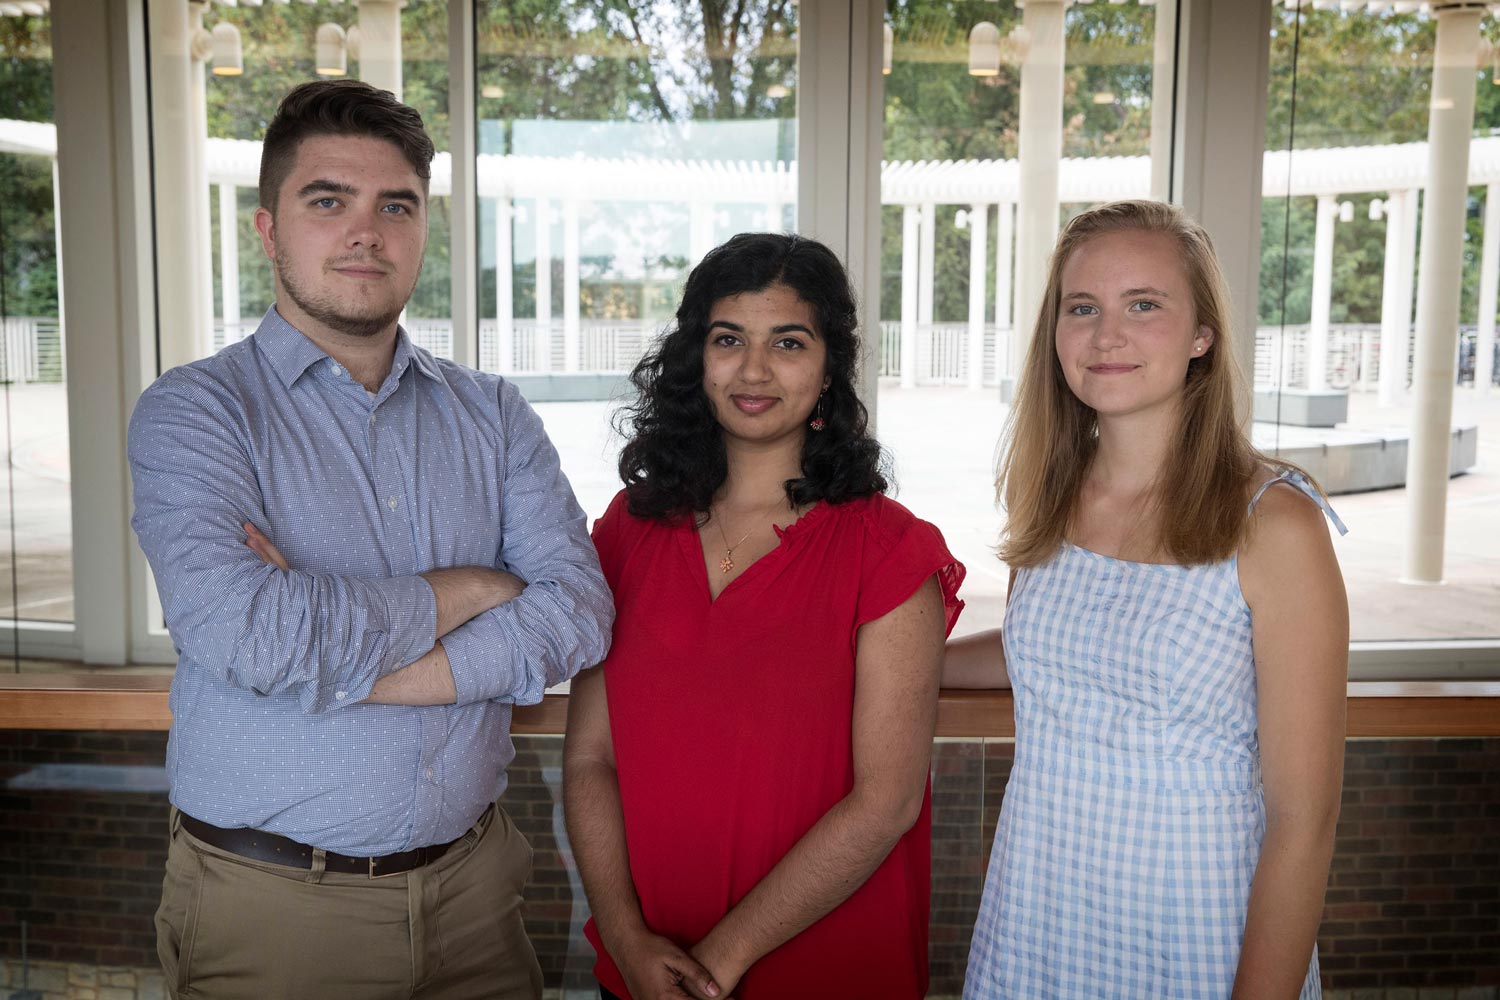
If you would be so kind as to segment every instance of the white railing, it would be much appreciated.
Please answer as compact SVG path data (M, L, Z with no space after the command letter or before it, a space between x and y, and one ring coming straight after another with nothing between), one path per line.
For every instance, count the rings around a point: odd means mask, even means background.
M919 385L967 385L969 381L969 328L966 322L921 324L916 327L917 341L915 382ZM882 377L900 377L902 373L901 352L901 322L894 320L881 321L877 355L878 374ZM987 323L984 329L983 363L981 383L986 386L999 386L999 376L996 366L996 349L1002 329Z
M0 321L0 382L61 382L66 379L64 337L59 320L48 317L8 317ZM479 332L479 368L488 371L522 374L567 372L563 321L555 318L544 331L533 318L512 321L511 357L502 365L498 321L492 318L481 320ZM628 373L665 327L662 321L585 319L580 322L578 361L574 371L590 373ZM1328 385L1335 389L1373 390L1378 386L1381 362L1378 326L1363 324L1337 324L1330 326L1326 367ZM1304 325L1259 328L1256 334L1254 381L1256 388L1306 388L1308 327ZM917 326L917 385L968 385L968 327L966 323L938 323ZM409 318L404 322L415 343L441 356L452 356L452 320L447 318ZM892 319L881 322L875 356L879 377L898 378L901 374L901 323ZM995 351L1003 329L986 324L982 385L999 385ZM259 317L230 324L216 323L213 343L216 350L251 334L260 321ZM1475 330L1468 326L1460 330L1459 383L1471 383L1474 376ZM1409 377L1414 337L1409 335L1406 364ZM1500 386L1500 365L1491 367Z
M1326 380L1329 388L1341 390L1373 390L1378 386L1380 366L1380 328L1375 325L1353 324L1332 324L1329 329L1325 364ZM1292 326L1260 327L1256 334L1254 383L1256 388L1306 388L1308 384L1308 324ZM1412 339L1408 337L1409 351Z
M0 323L0 382L22 383L31 382L48 382L57 383L65 381L65 348L62 328L57 317L5 317Z

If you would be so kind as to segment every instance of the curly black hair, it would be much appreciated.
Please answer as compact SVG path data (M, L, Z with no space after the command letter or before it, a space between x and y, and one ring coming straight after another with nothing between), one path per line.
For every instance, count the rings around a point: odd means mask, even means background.
M714 303L728 297L783 284L814 308L818 334L825 342L828 385L823 401L824 431L805 434L800 477L785 482L789 503L799 506L822 500L835 504L885 491L889 481L880 444L868 434L868 414L855 389L860 353L855 300L844 268L834 253L817 241L789 234L743 233L709 252L689 275L674 326L636 366L630 377L639 395L618 414L617 426L627 440L618 463L632 516L671 523L689 517L701 521L728 472L722 433L702 384L709 317Z

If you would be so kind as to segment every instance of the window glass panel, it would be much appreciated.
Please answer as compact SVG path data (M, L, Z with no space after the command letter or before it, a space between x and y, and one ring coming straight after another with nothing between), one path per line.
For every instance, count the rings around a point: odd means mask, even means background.
M908 0L888 6L884 118L881 321L875 355L879 370L879 429L881 440L894 453L902 503L937 524L969 571L963 595L970 607L957 626L961 632L998 627L1008 571L993 555L1003 516L993 504L995 450L1006 412L1004 400L1029 338L1037 304L1027 300L1028 270L1041 276L1059 222L1097 202L1165 193L1169 161L1174 3L956 4L940 0ZM1056 201L1021 190L1022 173L1056 179ZM1039 236L1023 244L1025 205L1041 205Z
M620 485L612 469L619 442L607 434L607 404L639 357L674 313L687 273L706 251L739 231L795 228L796 5L788 0L757 0L744 4L483 0L477 6L480 245L480 367L513 378L541 412L585 509L597 516Z
M74 615L70 474L64 327L61 320L58 267L50 19L47 14L20 12L19 8L38 5L2 5L16 10L0 10L0 454L5 455L0 481L0 615L7 625L72 622ZM13 651L8 627L3 634L6 657Z
M1451 96L1433 90L1438 19L1407 4L1341 11L1277 5L1273 14L1262 232L1262 262L1255 370L1257 443L1309 468L1321 481L1351 531L1335 542L1349 591L1352 639L1361 641L1500 637L1500 603L1494 599L1500 574L1500 471L1496 464L1500 427L1494 343L1496 278L1500 276L1500 213L1489 215L1500 173L1488 167L1500 110L1493 57L1483 56L1461 82L1476 98L1466 191L1457 191L1452 217L1428 219L1429 116L1455 113ZM1451 477L1409 476L1409 445L1425 414L1450 445ZM1423 293L1419 250L1430 226L1462 243L1462 256ZM1418 341L1431 337L1438 362L1436 385L1451 394L1451 403L1413 384ZM1481 49L1500 36L1492 18L1478 27ZM1419 518L1416 497L1423 491L1434 498ZM1461 147L1440 153L1447 161L1464 152ZM1444 309L1457 321L1435 322ZM1425 321L1419 303L1432 299Z

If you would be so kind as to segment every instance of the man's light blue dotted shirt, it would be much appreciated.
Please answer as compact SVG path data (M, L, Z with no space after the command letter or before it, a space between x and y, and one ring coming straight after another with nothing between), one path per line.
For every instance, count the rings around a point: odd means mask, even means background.
M391 373L373 395L272 308L254 335L204 360L168 371L141 396L127 438L136 507L132 523L151 565L179 658L170 696L174 722L166 758L173 805L220 827L253 827L347 855L377 855L455 839L501 794L514 749L509 734L512 705L538 702L546 688L604 659L614 609L579 507L538 417L511 383L429 355L399 332ZM505 568L528 582L522 595L443 636L458 695L455 706L418 707L362 705L376 680L419 658L435 645L436 599L422 572L457 565ZM265 564L244 544L244 521L253 522L287 557L290 573Z

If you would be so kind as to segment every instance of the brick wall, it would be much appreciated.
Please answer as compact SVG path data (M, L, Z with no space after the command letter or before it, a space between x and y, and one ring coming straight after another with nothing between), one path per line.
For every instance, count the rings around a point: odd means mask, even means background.
M1320 944L1326 986L1337 990L1500 985L1500 740L1352 741L1348 746L1344 803ZM36 790L15 787L13 779L40 764L156 768L163 759L165 735L148 733L0 732L0 957L18 958L20 921L28 921L33 960L148 967L155 964L152 922L165 858L166 795L158 791ZM932 995L958 993L996 817L1014 752L1009 743L966 741L935 744L932 933ZM560 738L521 738L504 804L533 845L537 867L528 893L527 920L549 985L588 986L592 954L580 935L584 910L562 830L560 806Z

